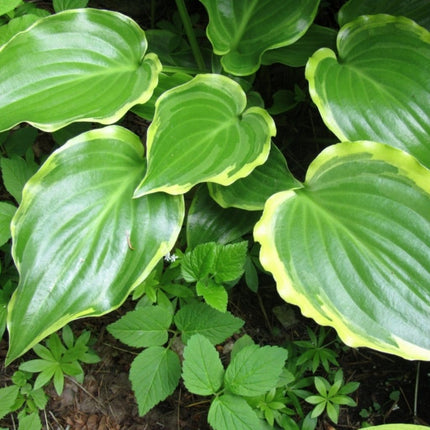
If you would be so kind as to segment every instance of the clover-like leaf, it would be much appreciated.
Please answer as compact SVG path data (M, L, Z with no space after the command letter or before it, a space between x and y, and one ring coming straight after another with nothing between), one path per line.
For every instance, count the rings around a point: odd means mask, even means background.
M265 110L259 107L246 108L246 96L240 85L228 77L212 74L202 74L197 76L190 82L165 92L157 101L154 119L147 133L148 166L146 175L135 191L135 197L161 191L171 194L183 194L198 183L207 181L228 185L240 178L247 176L255 167L264 163L269 155L271 136L275 135L276 129L273 120Z
M304 315L314 318L319 324L333 326L346 344L356 347L364 346L410 359L430 360L430 339L427 332L430 322L430 269L429 265L430 245L430 172L413 157L403 151L383 144L371 142L346 142L329 147L316 158L309 168L303 188L278 193L271 197L266 204L261 220L257 223L254 234L262 246L260 259L264 267L273 273L279 293L286 301L300 306Z
M236 75L249 75L257 71L260 65L262 56L267 50L289 45L293 43L302 36L313 22L319 5L319 0L303 0L299 2L292 0L224 0L221 5L218 0L200 0L208 11L209 17L209 24L207 28L207 35L212 44L215 53L222 56L221 63L227 72Z
M332 50L323 48L315 53L307 63L306 72L312 98L316 104L325 123L341 141L369 140L386 143L407 151L428 167L430 166L430 123L427 116L430 111L430 80L428 76L428 65L430 61L430 33L407 18L383 15L361 17L343 27L339 33L337 41L338 59Z
M76 318L102 315L121 305L133 288L147 276L159 260L173 247L180 230L184 214L183 198L159 193L139 199L132 199L133 191L145 172L142 143L132 132L118 126L111 126L84 133L66 143L63 147L52 154L24 188L22 203L12 221L13 256L20 274L19 284L9 304L8 313L8 326L10 337L9 362L18 357L43 338Z
M0 48L0 130L7 130L21 122L27 122L43 130L54 131L74 121L95 121L105 124L113 123L123 116L133 105L148 101L157 83L161 65L155 54L146 54L147 42L143 30L131 19L119 13L88 8L64 11L41 19L25 31L21 32Z

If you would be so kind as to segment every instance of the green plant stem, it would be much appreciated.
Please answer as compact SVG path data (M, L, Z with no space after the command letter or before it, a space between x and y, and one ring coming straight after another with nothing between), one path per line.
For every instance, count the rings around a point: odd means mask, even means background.
M192 26L191 20L186 7L184 0L175 0L183 25L193 53L195 59L198 67L201 71L205 71L205 63Z

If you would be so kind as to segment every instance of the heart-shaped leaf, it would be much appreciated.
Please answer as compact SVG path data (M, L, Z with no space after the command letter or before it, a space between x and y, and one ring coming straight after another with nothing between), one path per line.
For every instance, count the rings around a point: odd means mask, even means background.
M222 55L221 63L227 72L238 76L249 75L258 70L261 62L261 58L265 51L289 45L293 43L302 36L313 22L319 5L319 0L303 0L299 2L292 0L224 0L221 6L218 0L200 0L208 11L209 17L209 24L207 28L207 35L213 46L215 54Z
M133 191L146 170L142 145L138 137L131 132L116 125L84 133L69 141L59 150L52 154L41 168L29 181L24 189L22 202L12 222L13 256L20 274L19 285L9 305L8 326L10 336L9 363L43 338L76 318L104 314L119 306L133 289L148 275L160 258L172 248L181 228L184 212L183 198L163 194L156 194L132 200Z
M371 142L345 142L328 148L317 157L309 168L303 188L275 194L268 200L262 217L255 229L255 237L261 244L261 261L264 267L273 273L279 293L286 301L300 306L304 315L314 318L319 324L333 326L346 344L356 347L365 346L411 359L430 360L430 339L428 335L430 324L430 269L429 265L430 245L430 172L407 153L387 145Z
M427 116L430 111L430 81L427 68L430 63L430 33L407 18L383 15L361 17L343 27L339 33L337 42L339 55L338 60L331 49L322 49L316 52L307 63L306 72L312 98L316 104L325 123L341 141L370 140L386 143L407 151L428 167L430 166L430 123Z
M207 181L228 185L240 178L247 176L255 167L264 163L269 155L271 136L275 135L276 129L273 120L265 110L259 107L246 108L246 96L240 85L228 77L212 74L202 74L185 84L167 91L157 100L154 121L148 129L147 137L148 165L146 175L135 191L135 197L161 191L173 194L183 194L198 183Z
M224 186L216 184L208 184L209 191L213 199L220 205L225 208L232 207L252 211L262 210L266 201L271 195L283 190L290 189L301 185L289 171L285 158L279 149L273 144L268 158L266 162L252 171L251 174L244 178L239 180L228 186Z
M398 16L404 16L413 20L419 24L430 30L430 21L429 4L428 0L350 0L340 8L338 15L338 20L340 27L362 15L388 14Z
M144 32L133 20L115 12L92 9L74 9L41 19L27 30L18 34L0 49L0 130L7 130L21 122L27 122L43 130L50 131L56 130L74 121L95 121L105 124L113 123L123 116L133 105L146 102L150 98L157 81L161 65L154 53L145 55L147 44Z

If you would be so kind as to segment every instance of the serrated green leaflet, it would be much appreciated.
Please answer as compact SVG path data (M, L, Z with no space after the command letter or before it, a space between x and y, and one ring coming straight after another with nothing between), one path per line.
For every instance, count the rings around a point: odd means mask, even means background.
M135 197L160 191L172 194L183 194L197 184L206 181L228 185L240 178L247 176L255 167L264 163L269 153L271 136L275 135L276 129L273 120L264 109L257 107L246 109L246 96L240 85L228 77L212 74L202 74L197 76L190 82L165 92L157 101L154 119L147 132L148 167L145 177L135 191Z
M11 11L20 4L22 0L3 0L0 6L0 15L3 15Z
M262 55L267 50L292 44L304 34L314 19L319 5L319 0L305 0L298 2L291 0L242 0L238 2L234 0L227 0L222 2L222 8L217 0L200 0L208 11L209 17L209 24L207 28L207 35L213 46L214 53L222 56L221 63L227 72L236 75L249 75L257 71L260 65Z
M217 351L210 341L202 335L196 334L190 338L184 350L183 377L185 385L190 392L200 395L209 395L217 393L223 384L224 369Z
M160 346L166 343L168 339L168 330L172 321L172 315L167 312L164 307L158 306L148 306L144 307L139 307L134 310L127 313L122 318L108 326L107 329L111 334L125 344L135 347L139 347Z
M233 281L241 277L244 271L244 267L247 253L248 241L243 241L232 244L224 245L218 245L218 249L217 258L215 262L214 278L217 283L224 283Z
M413 20L424 27L430 30L430 17L428 0L350 0L344 4L339 11L338 18L339 25L342 26L352 21L362 15L388 14L398 16L404 16Z
M202 185L195 193L187 215L186 233L188 246L192 249L201 243L214 242L224 244L235 241L240 238L245 234L251 232L255 224L261 215L257 212L253 213L246 211L233 208L223 209L210 197L206 186Z
M231 429L238 430L256 430L263 429L262 423L253 409L248 404L244 398L227 394L215 398L210 407L208 414L208 423L216 430Z
M280 376L288 355L287 350L278 347L250 345L245 347L235 354L226 370L225 377L225 387L232 393L243 396L258 396L265 393L275 386Z
M142 145L138 137L120 126L111 126L82 134L66 143L63 147L52 154L24 189L22 203L12 222L13 256L20 274L19 285L9 305L8 324L10 338L9 363L47 335L57 330L72 320L84 316L97 316L110 311L121 305L128 295L150 272L158 261L173 247L180 230L184 214L183 198L158 194L132 200L133 191L146 170Z
M155 54L146 54L147 44L143 30L131 19L119 13L93 9L77 9L63 12L41 19L27 30L18 34L7 43L0 48L0 130L7 130L21 122L27 122L45 131L53 131L75 121L95 121L105 124L113 123L123 116L133 105L146 102L150 98L157 81L161 66Z
M208 184L208 188L211 196L219 205L225 208L232 207L243 209L249 211L255 211L262 210L265 202L269 197L277 192L301 186L301 183L295 179L289 170L285 158L279 149L272 143L268 159L263 165L257 167L246 177L238 180L228 186L224 186L217 184Z
M208 280L198 281L196 285L196 291L197 295L202 296L207 304L217 310L224 313L227 309L228 299L228 294L225 288L221 285L217 283L212 279L206 279Z
M365 346L411 359L430 360L430 340L427 333L430 322L430 269L428 263L430 252L430 172L411 156L395 148L374 142L345 142L328 148L317 157L309 168L303 189L278 193L268 200L262 218L256 226L254 236L262 245L260 259L264 267L273 273L280 295L287 301L300 306L304 315L314 318L319 324L333 326L346 344L356 347Z
M132 363L130 370L130 379L132 386L139 408L139 413L142 417L153 407L158 403L173 393L179 381L181 373L181 367L178 355L172 351L158 346L154 346L145 350L136 357Z
M11 385L11 386L0 388L0 419L12 411L14 405L19 392L20 387L16 385Z
M329 49L322 49L316 52L307 63L306 71L311 97L316 104L325 123L341 141L370 140L389 144L409 152L425 165L430 167L430 123L427 119L430 108L430 82L427 71L430 60L430 33L407 18L383 15L361 17L343 27L339 33L337 41L338 57Z
M234 316L228 312L223 313L212 308L204 303L196 303L183 306L176 314L174 320L175 326L181 331L183 343L186 343L192 335L197 334L203 335L207 338L214 344L220 343L240 329L243 325L244 321Z
M0 202L0 246L4 244L11 237L10 224L13 217L15 213L17 208L13 205L5 202Z

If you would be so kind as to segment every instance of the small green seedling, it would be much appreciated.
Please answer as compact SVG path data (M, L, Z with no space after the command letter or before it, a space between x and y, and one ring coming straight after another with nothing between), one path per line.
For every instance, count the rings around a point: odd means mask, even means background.
M70 327L66 325L62 331L63 343L57 333L53 333L46 341L46 346L38 344L33 347L33 350L39 358L27 361L21 364L19 368L20 370L32 373L39 373L35 381L34 389L38 389L46 385L52 379L57 393L61 396L64 386L64 379L66 374L73 377L82 384L84 376L84 372L79 362L88 363L95 363L101 360L99 357L88 345L91 334L89 331L84 331L76 340Z
M311 414L311 418L316 418L326 411L328 416L334 423L338 423L340 405L356 406L356 402L350 397L347 395L357 390L359 383L357 382L350 382L344 385L343 374L342 370L340 369L334 374L334 383L331 385L325 378L317 376L314 379L315 387L318 393L317 395L312 395L306 398L306 402L315 405Z

